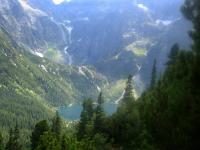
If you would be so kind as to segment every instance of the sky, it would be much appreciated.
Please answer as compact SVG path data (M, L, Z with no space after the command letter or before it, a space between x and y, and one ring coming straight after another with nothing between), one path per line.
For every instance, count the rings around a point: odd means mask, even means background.
M65 1L68 2L72 1L70 0L51 0L57 5ZM85 0L83 0L83 1L84 1Z
M53 1L55 4L59 4L63 2L64 1L66 1L64 0L54 0ZM70 0L65 0L68 1L69 3Z

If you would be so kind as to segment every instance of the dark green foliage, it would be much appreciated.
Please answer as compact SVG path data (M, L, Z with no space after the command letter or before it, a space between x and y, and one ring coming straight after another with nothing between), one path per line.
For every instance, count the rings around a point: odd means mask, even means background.
M194 41L193 47L192 47L194 51L198 56L199 58L200 52L200 27L199 29L200 24L199 19L200 21L200 1L196 0L185 0L185 4L182 7L182 11L185 17L193 23L193 29L190 33L190 35Z
M170 53L168 57L169 59L167 63L167 65L171 65L175 64L178 56L178 54L180 50L179 46L177 43L173 45L171 49Z
M138 140L137 139L140 132L141 126L141 124L139 110L138 110L136 102L134 102L128 106L124 107L119 107L117 113L114 114L111 118L111 125L109 131L111 135L112 138L114 138L115 144L123 146L126 149L130 149L139 148L136 146L140 144Z
M41 121L36 124L31 136L31 146L33 150L38 146L38 143L41 135L43 135L43 133L49 131L50 129L50 128L47 121L45 120L43 120Z
M68 141L68 137L65 135L63 135L61 139L61 150L68 150L69 149L69 145L70 145L72 144Z
M118 109L116 113L111 117L109 122L107 124L109 127L106 129L111 137L112 138L114 138L115 144L118 145L123 146L125 150L126 149L133 149L138 148L138 146L142 142L138 141L138 136L140 132L141 128L141 123L140 118L139 109L136 102L134 98L133 92L132 81L132 76L129 76L128 79L124 95L122 99L122 103L120 104Z
M19 129L17 124L14 129L14 131L11 127L9 135L9 139L6 145L6 148L4 149L9 150L22 150L21 139L20 138L20 134Z
M56 136L58 140L60 139L62 128L62 120L58 112L56 112L56 116L53 118L52 123L52 132L55 133Z
M102 92L100 92L97 102L97 106L95 110L94 126L94 132L96 133L101 132L102 128L102 126L103 128L105 124L104 122L105 118L105 114L103 109L103 105L104 101L102 96Z
M200 25L200 1L196 0L186 0L185 3L182 8L182 11L186 18L190 20L193 24L193 28L191 32L190 30L190 35L192 38L194 42L192 46L193 52L193 53L195 56L195 58L194 58L191 70L192 77L192 82L196 84L193 84L194 87L193 88L197 93L200 92L200 77L199 79L200 73L200 66L199 68L200 60Z
M77 144L78 146L77 142L78 142L75 138L69 137L65 135L64 135L61 140L61 150L73 150L77 149Z
M132 77L133 76L129 75L126 85L125 91L122 99L122 105L127 106L131 106L129 105L133 103L132 102L136 99L134 99L133 87L132 82Z
M6 145L6 149L5 147L6 150L11 150L12 148L13 143L12 145L13 141L13 132L12 127L9 132L9 139Z
M77 135L80 139L81 138L88 134L92 134L93 130L92 125L93 121L94 109L93 103L91 99L86 99L88 100L84 100L83 105L83 109L81 113L80 120L78 127L78 131Z
M94 142L94 146L95 148L93 149L98 150L111 150L112 148L112 144L108 142L106 137L104 136L106 135L98 134L99 133L95 134L95 135L92 140Z
M156 66L157 64L155 59L153 65L152 70L151 79L150 88L153 88L155 86L157 78L157 67Z
M158 149L166 150L171 149L194 149L193 145L198 145L195 142L197 136L193 133L198 133L198 127L194 127L199 125L198 119L199 113L199 105L198 100L199 95L192 92L196 91L193 88L195 83L191 81L191 70L192 66L191 62L194 59L190 52L181 52L177 58L176 63L167 68L166 72L163 78L153 90L148 92L140 98L140 101L143 101L142 112L146 126L150 135L153 137L154 143Z
M0 133L0 150L3 150L4 149L3 138L1 131Z
M142 117L146 126L148 133L152 138L152 144L158 149L167 150L171 149L194 150L199 148L199 137L198 133L200 132L200 101L199 78L200 72L199 68L200 64L199 58L199 42L200 32L199 28L200 22L199 24L200 1L194 0L186 0L186 2L182 9L187 18L191 20L194 24L194 31L190 33L194 41L194 44L192 48L193 51L187 52L179 52L179 49L177 45L173 46L171 53L169 56L169 64L166 70L164 75L157 85L154 89L147 92L140 98L141 104L141 111Z
M56 137L56 134L49 131L48 132L44 132L44 134L40 136L40 137L37 148L34 150L61 150L61 146L59 142Z

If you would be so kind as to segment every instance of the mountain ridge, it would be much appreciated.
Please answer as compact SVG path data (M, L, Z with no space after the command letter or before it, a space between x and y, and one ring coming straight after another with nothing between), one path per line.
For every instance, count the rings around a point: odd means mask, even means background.
M2 29L0 31L0 62L1 60L0 71L1 76L0 79L0 105L1 109L0 113L2 117L0 117L1 121L1 127L5 128L9 127L17 122L21 124L22 128L31 128L35 122L43 118L47 118L51 116L56 109L61 106L66 106L72 103L80 104L84 97L88 97L95 98L97 93L100 92L98 88L102 87L107 82L103 76L99 74L91 74L92 71L86 67L81 73L78 67L68 67L50 62L48 59L41 58L29 53L10 39L8 34ZM92 93L87 92L92 90Z

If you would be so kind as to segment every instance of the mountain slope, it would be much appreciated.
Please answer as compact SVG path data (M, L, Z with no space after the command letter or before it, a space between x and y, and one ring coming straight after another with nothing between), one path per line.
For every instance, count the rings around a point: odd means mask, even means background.
M0 80L0 105L1 109L0 113L1 113L0 117L1 127L7 128L14 125L17 122L24 127L31 127L34 121L38 121L36 120L47 117L51 115L52 111L47 105L42 97L37 95L35 92L38 89L32 90L37 87L36 83L31 78L31 73L28 69L28 65L32 65L21 55L12 47L11 41L9 41L7 37L6 39L4 34L1 29L0 34L0 59L1 63L0 68L0 75L1 73ZM29 68L33 69L33 65Z
M0 8L0 21L1 26L5 28L10 34L17 43L24 46L28 50L32 52L32 53L39 52L43 52L47 50L49 48L54 48L59 50L61 47L62 49L66 42L67 43L68 34L59 23L56 22L51 18L44 12L43 11L36 8L32 8L25 0L11 0L7 1L3 0L0 0L1 5Z
M0 34L0 63L1 61L0 70L0 105L1 109L0 114L0 120L1 126L6 128L13 125L17 122L23 127L28 128L32 127L35 121L37 121L43 118L46 118L51 115L54 111L56 107L73 103L80 103L84 97L95 97L99 90L99 88L106 84L106 81L102 75L95 73L90 69L85 66L81 68L73 67L67 67L60 65L52 63L46 59L42 59L24 51L22 47L20 47L12 40L7 32L1 27Z
M100 88L104 90L107 99L114 101L120 97L123 92L118 90L123 88L119 84L130 74L134 75L134 83L137 94L142 92L147 87L150 80L151 69L154 59L157 59L159 73L163 71L165 67L164 65L169 51L174 42L182 42L181 47L187 47L190 43L186 34L190 27L181 16L179 12L179 8L182 2L181 0L174 2L163 1L163 6L155 1L137 0L139 1L125 0L86 0L74 0L57 5L53 4L52 0L45 0L41 1L35 0L0 0L0 23L17 43L31 53L40 57L38 58L26 53L29 58L36 67L43 71L45 75L45 79L39 77L36 79L37 83L46 84L41 86L48 95L47 97L41 92L45 98L52 104L60 107L67 99L68 103L75 101L79 101L85 95L93 98ZM57 91L54 84L59 87L60 93L67 93L59 96L53 91ZM49 62L52 61L61 64L67 64L70 65L66 67ZM106 92L108 88L113 90L110 94ZM167 40L165 36L170 36L171 40ZM90 90L95 91L91 94ZM117 85L118 88L113 87Z

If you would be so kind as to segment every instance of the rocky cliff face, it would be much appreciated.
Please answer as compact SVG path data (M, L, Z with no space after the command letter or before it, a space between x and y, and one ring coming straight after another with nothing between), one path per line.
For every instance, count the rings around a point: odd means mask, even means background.
M56 22L47 14L41 10L31 7L27 1L23 0L1 0L0 3L1 3L0 8L0 25L6 29L18 43L24 46L33 52L43 52L50 47L54 47L58 49L63 46L66 42L68 37L67 32L64 31L61 25Z

